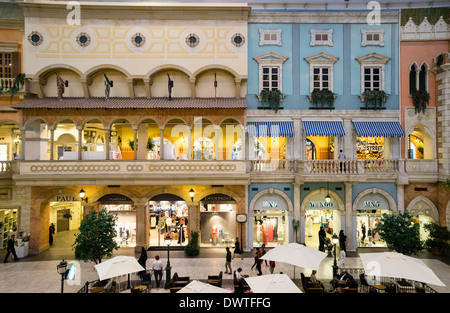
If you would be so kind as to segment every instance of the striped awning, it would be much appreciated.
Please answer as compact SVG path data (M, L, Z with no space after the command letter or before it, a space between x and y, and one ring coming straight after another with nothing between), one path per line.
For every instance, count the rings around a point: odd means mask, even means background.
M357 135L364 137L404 137L405 133L402 128L399 122L376 122L370 121L372 122L353 121Z
M286 121L272 122L264 122L247 122L247 129L249 137L294 137L294 131L293 122Z
M303 121L303 124L305 131L306 136L345 136L345 132L342 121Z

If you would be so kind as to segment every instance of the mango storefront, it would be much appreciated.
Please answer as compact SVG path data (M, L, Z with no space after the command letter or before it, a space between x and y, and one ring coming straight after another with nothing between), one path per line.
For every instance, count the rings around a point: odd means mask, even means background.
M255 195L250 203L249 210L249 229L248 231L250 238L249 242L252 247L260 247L263 243L268 247L274 247L280 244L288 243L290 236L293 212L293 206L291 201L286 194L274 188L270 188L261 191Z
M355 198L353 206L353 213L356 214L354 224L354 235L356 238L356 243L355 247L386 247L385 242L381 239L377 229L377 226L381 219L383 214L392 214L395 209L396 211L396 204L394 199L386 191L376 188L372 188L363 191Z

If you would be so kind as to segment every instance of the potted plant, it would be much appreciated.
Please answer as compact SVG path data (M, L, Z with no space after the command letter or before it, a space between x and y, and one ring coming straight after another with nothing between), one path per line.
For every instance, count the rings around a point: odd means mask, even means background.
M195 231L191 231L190 235L190 239L188 244L186 245L184 250L187 256L198 256L200 251L200 247L198 241L199 233Z
M311 103L315 105L317 108L320 103L321 108L322 108L326 105L331 108L333 107L334 101L337 95L330 90L326 89L319 90L317 89L312 91L310 95L307 97L309 98Z
M285 95L281 93L281 91L277 89L269 90L263 89L258 96L259 101L263 103L267 103L271 109L275 110L276 114L280 106L280 104L283 100L285 96Z
M360 98L363 103L365 103L367 109L371 108L372 109L382 108L382 104L386 102L388 95L382 90L366 90L361 96L360 94Z
M447 180L443 182L443 186L446 191L450 190L450 179L445 179Z
M439 255L447 255L450 249L450 231L444 226L440 226L435 223L428 223L424 225L425 230L429 232L429 236L426 240L424 245L428 252Z
M416 114L421 112L425 113L426 105L429 103L430 95L426 90L416 90L412 92L412 100L415 108L415 112Z

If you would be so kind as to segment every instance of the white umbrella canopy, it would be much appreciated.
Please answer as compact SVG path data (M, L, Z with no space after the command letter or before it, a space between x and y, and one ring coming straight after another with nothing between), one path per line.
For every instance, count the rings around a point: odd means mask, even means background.
M366 275L372 276L378 276L400 278L408 279L438 286L446 286L422 260L408 256L395 252L382 252L380 253L362 253L359 255L362 261Z
M138 262L134 257L130 256L117 256L104 262L95 265L95 269L96 269L100 280L102 280L110 278L128 274L146 270Z
M230 290L215 286L214 286L210 284L201 282L197 280L193 280L187 285L178 291L177 293L231 293L232 291Z
M293 282L286 274L271 274L269 275L265 275L253 277L245 278L245 280L251 289L255 293L303 293Z
M322 261L327 255L327 254L323 252L300 244L294 243L290 243L288 244L280 245L266 252L264 256L260 258L266 260L271 260L277 262L281 262L286 263L308 269L317 270L317 269Z

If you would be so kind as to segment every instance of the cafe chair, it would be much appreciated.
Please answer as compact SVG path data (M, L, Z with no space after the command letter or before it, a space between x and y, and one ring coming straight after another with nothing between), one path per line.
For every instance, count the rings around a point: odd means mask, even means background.
M369 291L371 290L372 286L369 284L368 283L365 277L365 273L361 273L360 276L360 284L361 292L363 289L368 292Z
M141 285L147 286L148 289L151 285L151 274L149 273L145 273L142 277L141 281Z

